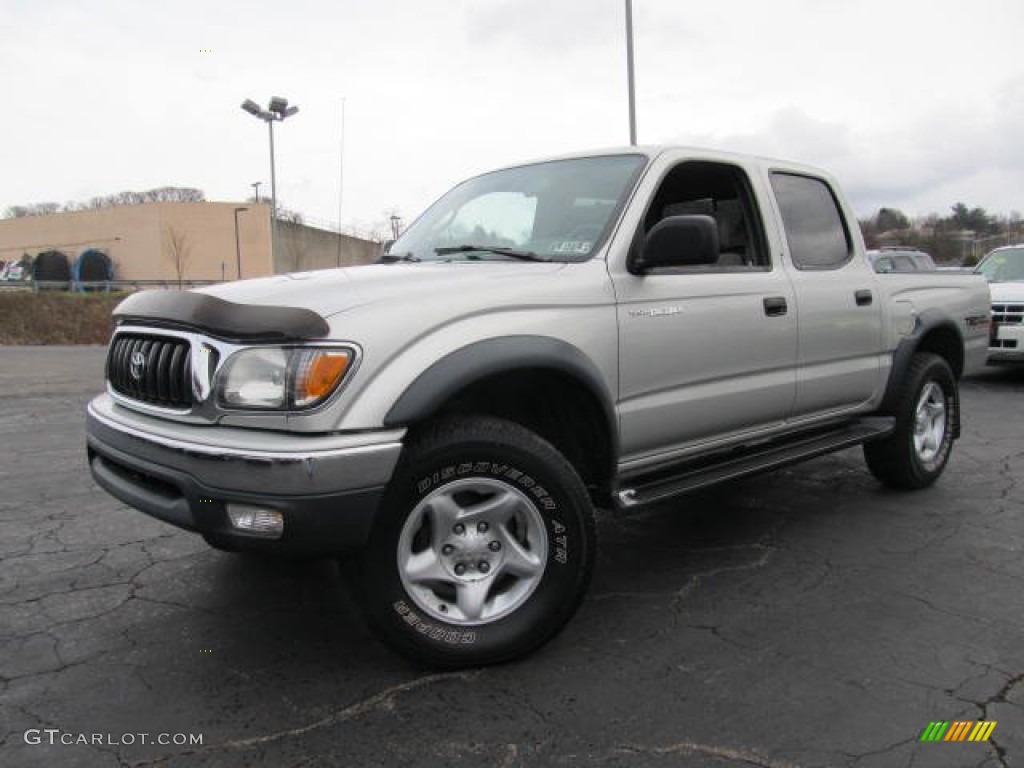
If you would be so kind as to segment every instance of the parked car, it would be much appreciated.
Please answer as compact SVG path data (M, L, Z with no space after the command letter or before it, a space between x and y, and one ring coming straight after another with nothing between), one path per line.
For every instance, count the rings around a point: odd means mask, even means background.
M961 427L957 379L985 362L990 304L986 283L976 275L929 273L877 275L866 260L856 218L831 175L807 166L729 153L666 147L630 147L509 167L470 179L447 193L402 234L378 264L227 284L189 292L143 291L119 304L106 369L108 387L87 406L88 457L95 481L120 500L164 521L201 534L216 548L286 553L358 553L359 595L372 628L393 648L420 661L447 667L492 663L522 655L548 640L568 621L584 597L596 554L595 504L621 511L666 501L702 487L862 445L868 469L883 483L904 490L926 488L941 476Z
M989 364L1024 363L1024 244L998 248L988 253L979 263L975 271L984 276L989 283L992 301L992 311L988 360Z
M0 280L7 281L19 281L24 279L24 266L18 261L13 260L2 264L0 268Z
M867 251L867 257L877 273L898 272L933 271L937 269L935 262L927 252L914 249L896 248L884 248L880 249Z

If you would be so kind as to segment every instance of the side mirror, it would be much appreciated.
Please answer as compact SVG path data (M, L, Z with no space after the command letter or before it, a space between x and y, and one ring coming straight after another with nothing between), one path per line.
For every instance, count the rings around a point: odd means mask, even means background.
M382 248L382 254L386 254L390 253L390 250L395 241L394 239L390 239L383 242Z
M707 215L680 215L667 217L658 222L645 237L639 256L633 262L631 272L639 274L658 268L681 267L713 264L717 262L719 255L718 230L715 219Z

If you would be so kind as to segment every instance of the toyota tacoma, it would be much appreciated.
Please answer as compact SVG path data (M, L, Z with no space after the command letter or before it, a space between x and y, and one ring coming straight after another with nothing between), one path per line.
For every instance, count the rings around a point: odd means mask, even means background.
M438 199L373 265L256 279L185 292L151 291L134 294L118 306L106 365L107 389L87 406L87 444L92 475L113 496L153 517L198 533L217 549L335 556L354 553L366 617L381 638L401 653L442 668L487 664L523 655L551 638L571 617L585 594L595 557L594 506L626 511L713 484L860 445L869 470L884 484L907 491L931 485L942 473L960 429L958 379L985 362L989 340L990 295L981 276L949 273L877 274L867 259L856 219L833 178L818 169L788 162L690 148L632 147L518 165L471 178Z

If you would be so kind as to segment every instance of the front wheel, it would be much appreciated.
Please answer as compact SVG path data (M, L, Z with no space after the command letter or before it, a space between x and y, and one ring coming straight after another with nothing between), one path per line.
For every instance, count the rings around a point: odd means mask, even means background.
M870 471L883 482L895 488L910 490L923 488L932 484L942 473L950 455L953 438L954 416L958 401L957 385L951 369L944 359L931 353L918 353L912 360L895 406L896 427L894 432L889 438L864 444L864 453Z
M575 612L586 590L594 558L595 539L592 504L576 471L552 445L517 424L492 418L465 418L430 427L410 443L391 483L363 557L359 591L368 619L380 637L400 653L435 666L460 667L494 663L525 654L553 636Z

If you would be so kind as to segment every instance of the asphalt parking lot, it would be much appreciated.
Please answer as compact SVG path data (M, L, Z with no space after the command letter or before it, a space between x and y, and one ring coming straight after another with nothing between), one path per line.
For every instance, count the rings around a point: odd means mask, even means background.
M365 629L339 565L332 562L273 562L210 551L200 539L129 510L92 485L84 460L83 408L102 383L102 348L0 348L0 766L535 766L760 766L769 768L1024 765L1024 481L1024 372L989 370L963 384L964 432L945 475L934 489L907 495L882 490L865 469L856 449L626 517L599 514L600 559L589 599L561 636L526 660L482 670L440 674L417 668L386 651ZM920 742L930 721L997 721L988 742Z

